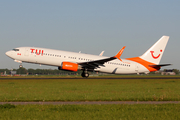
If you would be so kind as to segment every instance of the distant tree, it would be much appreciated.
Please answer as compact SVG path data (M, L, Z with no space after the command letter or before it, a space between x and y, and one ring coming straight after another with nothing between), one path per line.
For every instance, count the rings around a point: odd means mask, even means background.
M8 74L9 74L11 70L5 69L0 69L0 73L4 74L5 70L7 75Z
M17 70L17 74L27 74L27 70L25 68L21 67L18 69Z
M155 74L155 72L151 72L148 74Z
M175 69L173 69L173 73L174 72L177 74L179 74L179 70Z
M23 68L16 69L12 69L12 71L16 71L18 75L19 74L27 74L28 73L30 75L36 75L34 74L43 75L75 75L79 74L79 76L82 72L83 71L79 70L76 72L62 70L54 69L35 69L29 68L31 69L26 69L22 67ZM0 73L4 74L4 72L5 70L7 74L11 74L10 73L11 70L5 69L0 69Z
M35 70L31 68L27 70L29 75L31 75L35 74L34 71Z

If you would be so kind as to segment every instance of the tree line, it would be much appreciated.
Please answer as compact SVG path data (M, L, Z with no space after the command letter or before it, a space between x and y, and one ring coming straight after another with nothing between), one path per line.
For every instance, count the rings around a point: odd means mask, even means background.
M65 74L63 75L71 74L69 75L74 74L79 74L82 72L80 71L74 72L66 71L55 69L31 69L33 68L27 69L22 67L18 69L11 69L13 70L5 69L0 69L0 73L3 74L5 73L8 74L14 73L11 71L16 71L16 74L21 74L34 75L38 75L36 74L41 75L61 75Z
M1 75L7 73L5 74L10 74L13 72L11 71L16 71L16 74L20 74L35 75L72 75L79 74L79 75L83 72L79 70L80 71L74 72L61 70L55 69L31 69L33 68L27 69L22 67L18 69L11 69L13 70L5 69L0 69L0 73ZM176 69L173 69L169 70L165 69L161 71L166 72L174 72L178 75L180 72L180 71ZM151 72L150 74L156 74L155 72Z

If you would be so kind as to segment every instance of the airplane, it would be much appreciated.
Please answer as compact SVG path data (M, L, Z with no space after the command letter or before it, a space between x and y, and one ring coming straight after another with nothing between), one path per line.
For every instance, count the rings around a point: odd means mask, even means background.
M94 55L79 53L66 51L49 49L36 47L19 47L6 52L5 54L16 62L20 63L20 67L22 67L22 62L40 64L44 65L57 66L59 70L74 71L82 70L82 72L81 76L86 78L90 76L88 72L93 71L115 74L135 74L146 73L146 74L153 71L157 71L163 66L167 66L172 64L159 64L163 54L165 50L165 48L169 39L169 36L162 36L157 42L142 55L138 57L129 58L123 59L120 58L126 46L123 47L116 55L111 57L107 57L100 55Z

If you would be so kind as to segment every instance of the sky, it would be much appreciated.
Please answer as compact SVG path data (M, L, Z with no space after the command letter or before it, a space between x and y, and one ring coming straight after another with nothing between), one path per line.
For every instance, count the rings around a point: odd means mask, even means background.
M147 50L160 38L164 35L170 36L170 38L160 63L165 64L169 63L173 65L162 69L180 69L180 54L179 56L180 40L180 1L176 0L112 0L47 0L0 0L0 69L8 68L9 69L18 69L19 63L14 62L13 60L5 55L5 52L14 48L25 46L39 47L78 52L80 51L83 53L98 55L103 51L105 51L104 56L114 56L123 46L127 47L120 58L127 58L140 56ZM24 68L56 69L56 67L48 66L41 66L28 63L23 63Z

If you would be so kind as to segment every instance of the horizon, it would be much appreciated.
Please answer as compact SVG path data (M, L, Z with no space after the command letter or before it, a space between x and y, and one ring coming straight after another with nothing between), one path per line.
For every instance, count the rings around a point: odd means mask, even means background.
M24 1L20 0L16 1L9 0L11 1L1 1L0 7L1 19L0 26L1 24L0 35L0 53L1 57L0 62L0 69L4 69L6 68L10 69L19 67L19 63L17 63L5 55L5 52L17 47L30 46L35 46L66 51L79 52L96 55L100 54L101 51L105 51L104 56L110 57L114 55L124 46L126 46L121 58L127 58L140 56L144 53L158 40L164 35L170 36L170 38L162 58L160 64L173 64L169 66L162 69L180 69L179 61L180 57L178 51L180 43L179 29L180 27L180 17L177 12L180 11L180 1L162 1L164 0L156 1L130 1L132 0L124 1L78 1L41 1ZM57 69L57 67L41 65L41 66L29 63L23 63L24 68Z

